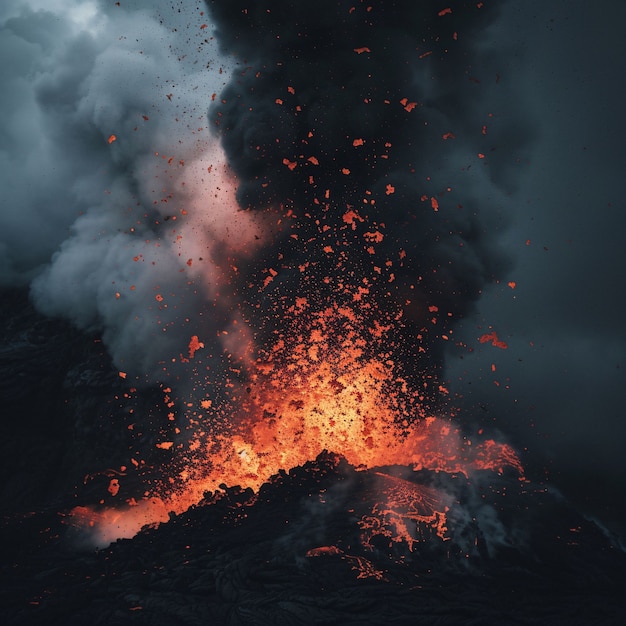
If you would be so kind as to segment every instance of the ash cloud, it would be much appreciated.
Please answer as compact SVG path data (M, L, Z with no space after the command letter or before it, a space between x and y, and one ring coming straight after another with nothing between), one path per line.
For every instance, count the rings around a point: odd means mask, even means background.
M312 257L317 274L371 274L375 261L360 249L339 269L319 251L325 244L313 222L329 212L339 221L348 204L367 214L369 222L385 223L382 259L403 248L408 254L394 284L374 293L381 306L401 305L406 311L401 334L408 363L414 356L422 369L443 367L441 318L427 340L430 363L410 351L430 305L467 322L454 333L469 345L493 323L510 347L495 359L489 345L448 369L468 413L477 406L487 428L496 420L519 447L538 451L540 474L548 457L555 477L602 516L609 505L623 523L625 511L614 495L623 489L621 394L624 385L621 271L623 266L622 103L613 78L623 74L620 26L625 6L614 0L599 8L571 2L475 2L193 2L177 5L162 1L6 0L0 9L2 69L0 151L3 203L0 212L0 286L32 286L32 297L42 311L71 319L80 328L102 333L118 368L159 380L185 350L190 335L198 334L208 347L195 358L222 352L215 332L230 327L240 308L234 293L223 296L224 263L235 249L242 277L234 286L250 311L266 311L268 301L297 293L330 298L319 281L303 282L294 266ZM232 239L235 230L253 242L262 230L229 200L235 194L226 174L217 180L206 171L209 164L221 164L221 151L208 136L206 113L213 93L218 94L208 113L239 180L239 203L261 215L294 207L300 213L297 231L285 229L264 249ZM477 322L469 316L487 286L512 268L507 254L517 253L515 301L506 288L489 292ZM280 317L254 316L250 325L276 331ZM533 144L530 184L520 190L520 162L524 167ZM257 289L268 266L280 272L261 296ZM290 233L317 238L318 245L294 245ZM223 56L210 46L215 26ZM181 207L190 209L194 219L182 222ZM378 201L364 209L364 196ZM183 244L175 239L183 223ZM508 237L499 238L511 219ZM541 117L540 132L531 127Z
M504 109L504 99L497 91L512 88L508 78L501 79L497 57L489 48L490 30L502 3L458 2L450 9L445 2L262 2L250 3L207 1L222 51L237 58L239 65L210 111L230 163L239 179L238 199L242 207L263 211L270 207L292 208L298 215L297 230L299 238L320 243L302 250L286 238L259 261L256 272L274 262L279 253L287 257L279 278L287 294L290 290L330 299L341 296L326 293L324 284L289 275L289 260L305 258L339 281L346 275L372 276L385 257L396 264L392 285L372 286L379 308L402 307L406 322L399 344L406 347L405 360L418 360L421 371L440 371L443 361L442 336L457 319L467 315L487 284L505 275L510 264L497 238L508 222L502 209L516 180L519 160L528 148L530 135L519 110ZM324 253L324 244L333 245L333 236L319 237L319 219L340 222L344 212L352 208L366 216L369 224L384 225L384 240L375 259L353 240L341 266ZM428 349L418 354L415 336L427 328L429 332L421 341ZM430 321L434 307L441 313L436 325ZM255 294L246 294L254 304Z
M276 325L265 312L268 300L283 292L321 290L322 299L334 297L324 285L305 286L294 267L297 261L311 260L319 272L371 274L383 255L408 251L389 288L378 287L377 299L405 305L406 328L424 326L429 305L443 312L420 369L439 368L443 357L438 337L452 320L467 314L486 283L504 272L508 264L493 233L505 224L499 206L509 188L521 142L509 142L513 125L497 112L490 120L482 100L497 78L493 54L475 44L498 14L497 5L462 3L446 14L444 3L329 3L194 3L176 8L162 2L44 4L33 1L4 4L1 47L15 62L4 67L2 158L5 206L1 215L0 276L1 285L30 285L33 300L43 313L70 318L80 329L101 332L118 368L158 380L184 352L191 334L207 341L206 354L219 354L225 347L212 337L246 317L262 342ZM269 206L279 212L289 206L313 216L298 222L300 241L319 235L314 223L327 189L334 220L369 197L377 201L366 209L369 224L384 224L385 244L377 260L353 245L341 271L315 246L294 245L287 228L261 249L262 222ZM239 208L233 201L234 184L225 173L221 149L206 130L213 122L237 180ZM278 257L285 259L271 294L258 295L258 286ZM497 164L486 154L498 144L497 134L484 138L481 122L492 124L507 141L498 146ZM246 336L232 341L227 350L246 351ZM214 25L223 56L211 46ZM240 282L226 274L237 264ZM212 200L213 189L222 186L226 191ZM206 107L216 93L207 123Z

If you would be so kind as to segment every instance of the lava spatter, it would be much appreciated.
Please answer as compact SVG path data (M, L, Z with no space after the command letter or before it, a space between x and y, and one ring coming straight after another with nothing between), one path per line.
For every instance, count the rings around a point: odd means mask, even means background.
M478 99L465 80L473 54L470 33L496 11L465 2L448 15L438 3L372 2L369 8L344 2L300 3L279 2L274 8L213 0L208 3L223 49L239 58L240 65L219 97L211 98L210 116L227 160L206 180L217 188L210 220L200 206L208 196L199 174L183 196L193 210L183 233L191 242L180 252L185 271L199 284L204 279L214 309L213 336L189 332L179 352L194 391L176 399L174 437L165 432L156 445L166 455L159 473L131 514L164 521L167 511L180 512L222 484L257 490L273 475L302 465L325 450L343 455L355 467L369 468L395 464L468 475L483 468L499 471L511 466L521 473L521 464L511 447L488 439L471 441L462 434L442 376L444 345L454 337L453 324L467 312L501 264L501 254L479 222L478 199L464 197L462 176L456 171L453 182L446 180L448 148L462 146L472 155L483 133L463 137L462 127L473 127L461 103ZM443 532L445 511L439 510L431 522ZM455 28L464 19L468 37L461 41ZM440 77L440 83L422 80L425 69ZM196 263L202 248L209 254L209 263ZM317 35L329 31L328 46L322 46ZM158 290L163 307L169 298Z
M340 453L355 467L367 468L394 465L469 475L482 468L501 472L509 466L523 473L515 452L507 445L489 439L473 443L464 437L451 418L438 416L426 408L423 394L411 388L394 362L383 321L369 327L370 314L364 316L355 308L336 304L319 309L305 298L299 298L283 311L283 333L270 350L258 357L246 383L239 383L230 404L231 418L218 429L216 421L192 419L187 441L178 446L169 470L170 477L151 490L149 496L126 510L98 511L91 519L82 508L75 513L82 520L87 520L101 542L116 536L132 536L144 523L166 521L170 510L178 514L201 499L204 492L216 490L221 484L258 490L271 476L301 465L326 450ZM407 524L422 523L432 526L441 537L445 532L445 507L431 505L438 498L434 492L428 495L431 504L423 510L409 507L409 512L400 513L391 505L381 513L405 542L411 539ZM398 480L390 488L397 505L400 489ZM208 417L213 409L211 401L201 401Z

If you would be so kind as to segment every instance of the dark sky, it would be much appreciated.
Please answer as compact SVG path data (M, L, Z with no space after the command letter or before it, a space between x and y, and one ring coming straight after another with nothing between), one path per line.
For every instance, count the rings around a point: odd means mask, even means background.
M514 291L504 285L490 290L481 300L476 325L464 324L466 337L477 336L477 325L493 326L510 347L505 351L482 347L472 358L449 361L449 375L463 394L470 390L473 401L488 407L488 413L515 442L546 458L554 482L596 507L598 500L621 509L616 515L625 515L620 502L626 476L626 423L622 397L626 381L623 275L626 267L625 247L626 205L622 191L626 162L624 105L626 65L626 52L620 26L626 16L626 4L619 2L510 2L498 33L513 49L508 66L525 97L534 132L528 165L507 207L512 218L504 239L517 260L509 279L517 282Z
M582 506L608 520L626 516L620 502L626 480L626 421L620 395L626 387L626 332L623 320L624 233L626 205L622 192L626 163L623 110L626 46L621 30L626 20L626 5L620 0L529 0L504 3L498 19L470 43L482 82L481 98L455 118L466 122L495 110L494 135L500 138L496 149L465 178L458 173L468 163L460 134L457 149L432 148L440 179L469 185L473 197L490 206L484 226L489 241L496 240L512 260L499 285L484 283L475 313L454 330L473 351L450 351L444 373L471 423L484 423L523 450L536 476L545 473ZM211 222L202 218L177 233L169 220L182 206L201 207L193 193L228 186L214 174L204 174L206 163L221 162L207 118L212 93L221 93L234 63L218 54L207 9L203 2L107 2L12 0L0 8L0 48L3 59L0 127L3 200L0 210L0 285L31 286L34 300L44 313L66 316L83 328L100 327L118 367L131 371L159 372L158 361L197 329L220 328L232 303L215 313L215 320L193 321L202 297L181 275L197 281L202 273L218 276L219 261L202 270L184 264L187 258L197 258L199 247L222 250L228 237L219 225L234 218L229 209ZM509 347L505 350L478 342L478 337L494 330ZM153 303L160 294L171 295L171 307L165 311ZM156 327L168 327L170 340L154 341ZM163 188L176 189L176 197L164 203ZM173 166L161 159L157 152L173 156ZM238 230L255 229L246 222Z

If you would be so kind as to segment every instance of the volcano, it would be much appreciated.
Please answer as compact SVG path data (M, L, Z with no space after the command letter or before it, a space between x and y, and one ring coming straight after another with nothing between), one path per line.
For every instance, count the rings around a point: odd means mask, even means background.
M575 507L548 482L542 463L527 464L533 451L517 447L446 378L450 357L509 350L509 334L487 322L469 331L480 296L497 285L513 300L512 257L500 237L532 137L524 98L517 99L512 72L491 46L505 1L320 0L316 2L220 0L174 5L137 0L133 3L92 3L53 22L54 13L12 7L2 37L25 58L10 77L27 106L10 103L6 134L32 158L24 176L42 183L7 185L19 208L55 227L37 240L27 219L1 214L8 234L0 244L0 386L6 431L2 441L2 622L21 624L510 624L613 624L624 614L626 558L618 537ZM26 109L47 134L14 132L10 120L22 121ZM507 373L493 379L495 388L510 389ZM493 357L488 371L501 372Z
M145 527L137 536L96 552L76 550L77 530L63 525L58 515L41 513L27 521L30 537L22 522L9 525L11 540L2 553L11 555L2 591L5 623L18 624L380 624L618 624L625 607L626 558L598 528L545 488L520 483L514 475L477 476L474 480L489 487L478 488L460 475L417 472L399 466L358 471L338 455L326 453L298 468L273 476L258 492L231 486L207 493L200 503L158 527ZM447 500L447 526L442 527L436 509ZM475 509L467 504L471 492L480 493ZM494 525L501 535L494 541Z
M117 475L122 493L140 495L144 481L105 470L72 487L76 474L109 455L127 434L128 407L114 399L120 380L100 343L61 322L50 321L33 310L24 294L4 292L2 378L6 384L4 396L11 414L29 417L9 422L3 450L2 519L2 615L7 624L336 624L502 624L618 624L625 608L626 555L601 526L579 514L554 488L525 479L514 465L468 472L419 469L395 464L359 469L335 452L323 452L314 459L270 477L256 489L221 483L186 510L169 514L169 522L149 524L134 536L93 548L94 535L71 510L106 511L116 497L106 489ZM36 389L44 389L47 400L37 412ZM152 447L156 466L165 451ZM144 398L134 406L145 409L152 399ZM112 521L111 538L121 533Z

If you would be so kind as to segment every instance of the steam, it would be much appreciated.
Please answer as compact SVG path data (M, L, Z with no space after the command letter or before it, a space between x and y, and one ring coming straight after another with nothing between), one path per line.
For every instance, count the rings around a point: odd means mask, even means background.
M235 181L227 169L221 148L207 130L206 101L222 88L228 65L215 51L202 3L190 3L178 11L165 2L112 3L74 2L62 6L15 3L3 6L1 42L4 58L14 59L3 68L2 166L5 209L0 214L0 285L31 285L32 300L45 314L68 318L83 330L101 332L117 366L126 372L158 380L184 359L190 337L199 335L209 351L217 330L227 328L235 316L222 314L229 295L213 303L224 275L220 256L255 241L256 224L240 215L234 197Z

